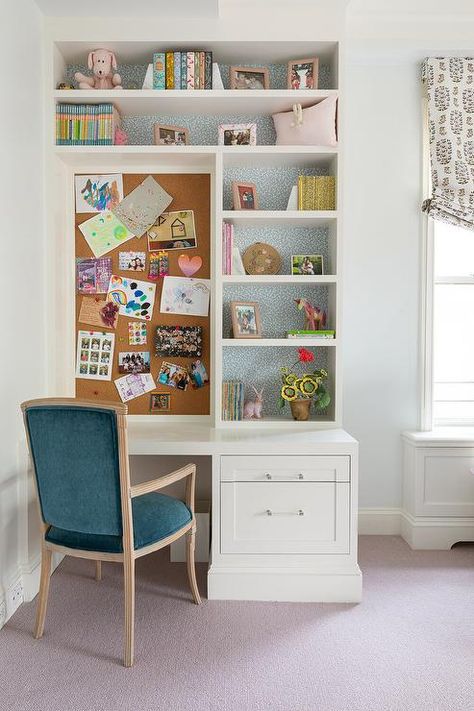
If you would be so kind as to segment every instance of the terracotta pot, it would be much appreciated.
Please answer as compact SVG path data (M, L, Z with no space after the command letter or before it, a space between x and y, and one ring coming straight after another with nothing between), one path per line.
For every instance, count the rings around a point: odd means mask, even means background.
M310 410L312 401L311 399L296 399L298 400L291 401L290 404L292 415L294 420L301 421L305 421L309 419Z

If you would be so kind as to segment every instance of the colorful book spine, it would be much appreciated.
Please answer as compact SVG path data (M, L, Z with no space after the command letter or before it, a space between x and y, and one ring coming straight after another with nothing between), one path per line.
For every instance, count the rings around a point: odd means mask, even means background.
M224 381L222 385L222 419L225 421L243 420L244 398L244 384L240 381Z
M205 52L200 50L199 54L199 58L200 80L200 89L205 89Z
M199 50L194 52L195 57L194 62L194 84L195 84L194 88L198 90L201 88L200 85L200 54Z
M174 89L174 53L171 51L166 51L166 65L165 69L166 75L165 73L166 83L166 89Z
M212 88L212 52L206 51L204 60L205 64L204 77L204 88L208 90Z
M160 90L164 90L166 87L166 77L165 64L166 58L164 52L158 52L153 54L153 89Z
M299 176L298 181L298 210L335 210L335 191L336 185L334 176Z
M181 84L180 88L184 90L188 88L187 85L187 53L185 52L181 52Z
M175 50L174 55L174 89L181 89L181 52Z
M58 104L56 108L56 140L58 145L112 145L114 141L115 129L120 122L120 116L112 104L86 105Z
M187 54L187 89L195 89L194 70L194 52L190 51Z

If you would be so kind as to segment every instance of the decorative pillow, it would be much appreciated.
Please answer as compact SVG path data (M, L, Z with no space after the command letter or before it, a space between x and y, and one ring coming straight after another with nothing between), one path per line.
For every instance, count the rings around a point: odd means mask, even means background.
M326 99L310 107L301 109L300 105L295 105L292 111L279 113L272 115L277 135L276 145L308 145L337 146L336 119L337 96L325 98Z

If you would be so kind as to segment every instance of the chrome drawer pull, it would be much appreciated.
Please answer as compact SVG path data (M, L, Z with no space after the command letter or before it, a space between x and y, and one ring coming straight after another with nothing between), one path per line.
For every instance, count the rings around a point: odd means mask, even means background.
M272 480L273 476L268 472L264 474L265 479L268 480ZM295 478L298 480L304 480L304 476L303 473L300 472ZM288 477L284 475L280 477L282 480L286 480L290 478L288 475Z
M301 473L298 474L298 479L301 480L305 479L304 478L304 475Z
M266 474L265 472L265 477L267 480L271 480L272 478L271 474L267 472Z
M291 515L304 516L304 510L300 509L298 511L282 512L277 512L270 510L272 509L267 509L266 512L267 516L284 515Z

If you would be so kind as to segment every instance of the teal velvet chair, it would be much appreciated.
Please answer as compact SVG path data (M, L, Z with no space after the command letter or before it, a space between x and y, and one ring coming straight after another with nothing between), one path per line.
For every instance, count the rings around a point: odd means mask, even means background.
M127 405L59 398L27 401L21 405L34 472L42 526L41 579L34 636L38 639L43 635L51 571L51 559L53 551L96 561L96 579L101 578L101 561L121 562L124 572L125 610L124 665L128 667L133 665L134 644L135 560L164 547L183 535L187 535L187 571L194 602L201 603L195 575L194 554L196 523L194 512L195 464L189 464L165 476L134 486L130 482L127 436ZM186 477L185 502L158 492L165 487Z

